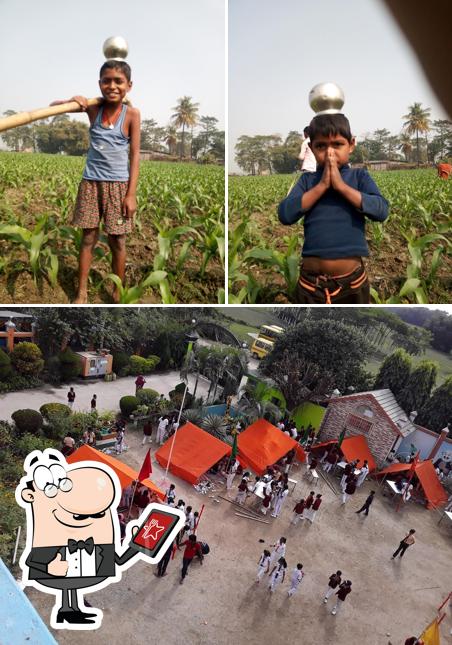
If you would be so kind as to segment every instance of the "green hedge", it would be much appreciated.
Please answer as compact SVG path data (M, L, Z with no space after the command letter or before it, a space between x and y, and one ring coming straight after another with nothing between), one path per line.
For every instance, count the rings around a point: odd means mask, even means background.
M43 420L42 415L38 411L31 409L22 409L14 412L11 416L15 423L17 431L17 434L22 435L26 433L35 434L39 433L43 425Z
M137 391L136 397L141 405L151 406L156 402L159 397L159 393L151 388L143 388Z
M17 374L13 373L5 382L0 381L0 393L4 393L26 389L31 389L44 386L44 382L37 377L31 376L24 376Z
M6 378L11 374L12 370L11 365L11 361L9 355L4 351L0 348L0 380L4 380Z
M132 355L130 358L130 367L129 372L134 375L143 374L148 374L152 372L160 361L160 357L152 355L146 358L136 355Z
M56 415L60 415L64 417L67 417L71 415L71 409L67 405L57 402L47 403L42 405L39 410L44 419L48 420Z
M36 344L27 342L21 342L15 346L10 355L11 362L13 366L18 373L23 375L36 376L41 373L44 367L44 362L40 348Z
M125 417L129 417L133 412L133 411L137 409L138 405L140 405L140 402L137 397L133 396L125 396L120 399L119 404L122 413Z
M61 379L64 381L70 381L76 377L80 374L82 365L82 361L81 357L74 353L70 348L66 348L66 349L58 354L58 358L60 362L60 369Z

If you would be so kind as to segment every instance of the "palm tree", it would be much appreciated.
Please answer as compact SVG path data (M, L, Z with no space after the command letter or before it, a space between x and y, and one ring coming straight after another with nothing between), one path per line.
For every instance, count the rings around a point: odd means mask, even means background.
M182 127L181 146L180 159L184 155L185 149L185 128L192 127L197 124L197 120L199 105L198 103L192 103L191 97L185 96L178 99L178 105L173 108L174 112L171 118L177 128Z
M166 133L165 142L168 146L169 154L175 154L177 147L177 130L175 126L167 126Z
M416 134L417 161L417 165L420 165L419 134L420 133L425 133L429 131L430 127L430 119L429 119L431 110L429 108L423 109L421 103L415 103L411 106L409 106L409 113L403 116L402 118L407 119L403 125L407 133L411 135Z
M408 163L410 160L410 155L413 149L411 137L407 132L401 134L399 140L400 142L398 147L401 149L405 157L405 159Z

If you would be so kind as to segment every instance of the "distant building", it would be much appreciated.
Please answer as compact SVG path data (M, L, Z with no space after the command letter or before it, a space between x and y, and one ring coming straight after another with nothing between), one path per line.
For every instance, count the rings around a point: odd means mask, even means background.
M366 438L369 448L378 466L384 462L392 449L397 450L403 440L415 431L415 426L402 409L389 389L383 389L332 398L329 402L326 414L320 427L319 436L320 441L338 438L345 428L345 436L362 435Z
M35 336L36 332L35 325L35 319L33 316L6 310L0 310L0 348L10 353L18 342L35 342Z

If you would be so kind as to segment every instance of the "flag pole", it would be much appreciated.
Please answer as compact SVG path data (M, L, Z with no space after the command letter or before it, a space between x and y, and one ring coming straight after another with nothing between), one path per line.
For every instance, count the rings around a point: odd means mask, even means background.
M196 532L202 515L205 507L204 503L201 508L201 510L199 514L196 522L194 527L194 531Z

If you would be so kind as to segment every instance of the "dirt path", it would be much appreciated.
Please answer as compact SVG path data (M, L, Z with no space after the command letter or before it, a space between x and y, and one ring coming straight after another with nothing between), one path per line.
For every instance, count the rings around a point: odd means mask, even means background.
M198 536L209 543L211 550L202 567L194 561L184 585L179 585L181 553L169 565L166 579L155 579L152 566L139 562L124 574L121 581L88 597L92 605L104 609L103 626L96 632L79 633L61 630L55 636L61 645L124 645L132 642L137 645L160 643L167 645L243 645L294 643L325 645L387 645L389 640L395 645L402 644L408 635L419 634L434 616L437 607L450 590L450 573L452 529L445 521L437 527L438 516L414 502L397 514L391 501L378 492L368 519L354 513L375 483L366 482L355 497L344 508L325 483L320 486L324 501L314 525L290 526L293 504L310 489L302 476L304 466L291 474L298 482L294 495L289 497L280 517L267 525L235 516L233 507L225 501L215 502L178 478L173 477L177 495L196 508L206 505ZM257 562L262 550L282 535L287 537L287 559L290 572L297 562L303 562L306 576L298 593L287 599L288 580L271 596L264 585L254 586ZM321 602L329 575L339 567L353 583L353 590L338 616L331 616L332 598L327 606ZM141 432L128 432L129 450L122 459L137 469L141 464L145 450L141 445ZM410 527L416 528L417 544L409 549L402 560L390 561L390 555ZM30 589L27 594L47 624L52 604L52 597ZM155 463L153 479L158 484L163 472ZM441 627L445 637L452 624L449 616Z
M122 396L135 394L135 376L122 378L112 382L106 382L102 379L84 380L80 379L73 382L59 386L46 385L40 388L9 393L0 395L0 419L10 420L11 414L19 409L28 408L39 410L40 406L46 403L55 402L67 404L67 392L72 384L76 393L76 399L74 405L74 411L89 411L92 394L97 393L98 411L119 410L119 401ZM153 389L166 396L180 381L179 372L173 371L163 372L146 376L146 383L145 387ZM201 378L198 383L197 396L203 396L207 394L208 388ZM189 378L190 392L194 389L194 378L191 374Z

